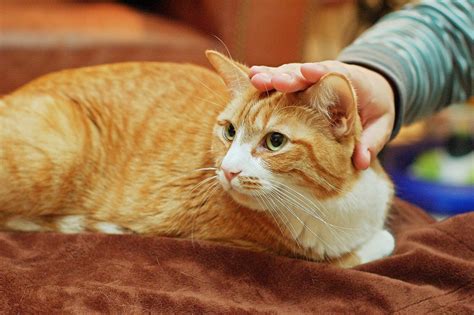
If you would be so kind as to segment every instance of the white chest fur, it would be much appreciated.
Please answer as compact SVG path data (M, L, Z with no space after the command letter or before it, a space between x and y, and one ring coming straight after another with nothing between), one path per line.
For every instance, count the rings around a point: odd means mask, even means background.
M305 202L299 202L300 206L295 206L295 201L280 212L286 212L283 221L287 221L285 225L293 236L303 248L310 248L319 255L333 257L350 252L368 242L375 234L383 229L385 219L392 195L392 188L386 179L371 169L363 172L359 180L352 188L342 196L323 201L319 201L308 194L303 193L307 198Z

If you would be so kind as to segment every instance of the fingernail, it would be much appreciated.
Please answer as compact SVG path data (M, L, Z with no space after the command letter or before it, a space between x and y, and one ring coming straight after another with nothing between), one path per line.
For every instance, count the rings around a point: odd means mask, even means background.
M257 73L251 78L252 82L258 82L258 84L270 85L271 83L271 77L269 74L265 73Z
M371 162L371 154L369 149L367 148L365 151L365 157L368 162L369 166Z
M293 76L287 73L284 73L277 75L282 79L286 81L291 81L293 80Z
M263 72L263 67L259 66L253 66L250 68L250 72L249 76L252 77L256 75L258 75L258 74Z
M258 73L258 75L257 73L258 77L267 81L267 80L271 80L271 76L267 73Z
M307 69L309 68L309 69L322 71L326 69L327 68L323 65L318 63L305 63L301 66Z

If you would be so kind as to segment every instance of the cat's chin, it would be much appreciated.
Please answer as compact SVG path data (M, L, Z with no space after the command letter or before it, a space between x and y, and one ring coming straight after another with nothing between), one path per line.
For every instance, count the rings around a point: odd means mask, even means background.
M264 205L259 200L260 198L255 193L248 193L244 192L241 188L230 185L221 175L219 179L221 186L225 192L233 199L233 201L242 206L253 210L260 211L265 211Z
M265 209L258 200L256 196L243 193L239 192L235 190L228 190L227 192L229 195L234 201L240 205L253 210L260 211L265 211Z

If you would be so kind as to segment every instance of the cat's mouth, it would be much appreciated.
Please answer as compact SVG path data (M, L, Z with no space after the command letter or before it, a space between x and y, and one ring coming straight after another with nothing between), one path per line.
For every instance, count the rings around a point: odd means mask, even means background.
M223 172L218 172L218 178L221 184L225 191L232 192L236 192L240 194L252 196L264 194L266 189L265 182L261 180L257 177L251 176L238 176L234 178L230 179L225 176Z
M248 176L240 176L235 178L230 181L222 174L218 174L219 181L224 190L238 203L246 207L256 210L263 210L264 208L261 203L262 197L265 197L269 192L267 186L265 182L256 177Z

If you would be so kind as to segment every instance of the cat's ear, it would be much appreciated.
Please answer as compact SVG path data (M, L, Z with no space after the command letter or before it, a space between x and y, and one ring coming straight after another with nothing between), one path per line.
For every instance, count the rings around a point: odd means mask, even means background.
M325 115L331 124L333 132L337 138L342 138L360 130L360 119L358 115L356 95L351 83L348 78L341 74L337 73L329 73L324 76L314 85L304 92L309 99L310 104L319 111Z
M232 60L231 59L216 51L210 50L206 50L206 56L211 64L217 72L223 79L228 88L230 89L233 96L238 96L244 93L254 89L249 79L250 69L244 65Z

